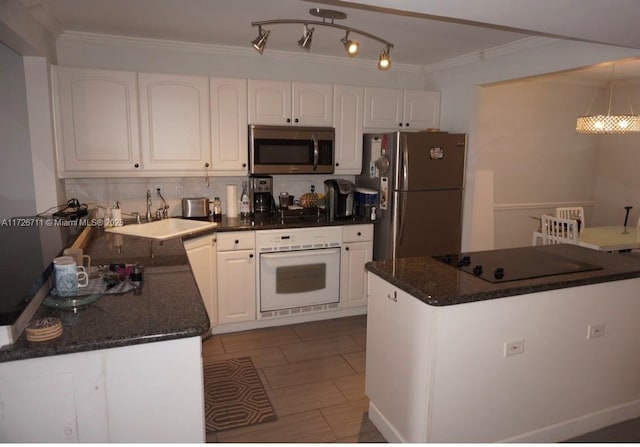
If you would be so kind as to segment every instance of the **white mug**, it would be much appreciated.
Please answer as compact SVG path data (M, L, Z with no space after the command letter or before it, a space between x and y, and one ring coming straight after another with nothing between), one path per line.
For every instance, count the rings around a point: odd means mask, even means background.
M88 285L88 275L83 266L78 266L72 256L62 256L53 259L55 277L56 289L59 296L73 296L77 294L78 288L85 287Z

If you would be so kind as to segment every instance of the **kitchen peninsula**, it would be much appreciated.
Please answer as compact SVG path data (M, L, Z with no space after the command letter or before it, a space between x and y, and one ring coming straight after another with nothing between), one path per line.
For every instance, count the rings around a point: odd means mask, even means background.
M147 239L109 234L97 227L88 227L92 239L84 249L91 257L93 266L123 263L144 265L144 278L140 290L123 294L105 294L90 306L75 313L40 306L34 318L51 316L60 318L63 324L63 335L50 341L37 343L27 341L24 333L12 345L0 350L0 393L2 412L0 439L5 442L204 442L204 416L201 335L209 330L209 321L180 239L159 242Z
M389 442L557 442L625 420L640 416L640 341L640 326L636 323L640 312L640 256L636 254L610 254L571 245L557 245L501 250L506 259L513 254L545 255L571 269L580 264L581 271L525 279L488 281L471 272L432 258L410 258L368 263L369 304L367 324L366 393L370 399L369 417ZM507 262L504 267L505 279L512 266ZM474 255L470 253L472 269Z

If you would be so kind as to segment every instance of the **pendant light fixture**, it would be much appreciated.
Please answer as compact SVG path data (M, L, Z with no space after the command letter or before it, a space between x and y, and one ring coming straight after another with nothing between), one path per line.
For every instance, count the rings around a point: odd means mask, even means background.
M636 133L640 132L640 115L635 115L630 104L630 114L620 115L611 115L611 107L613 95L614 83L615 63L611 71L611 80L609 90L608 110L606 115L589 115L592 103L590 105L586 115L578 117L576 125L576 132L583 134L623 134Z
M355 33L384 44L384 48L378 59L378 70L387 70L391 67L390 50L394 47L392 43L377 36L361 30L334 23L334 20L339 20L347 18L347 14L343 12L327 9L313 8L309 11L311 15L322 18L322 21L310 20L286 19L282 19L254 22L250 25L258 27L258 35L252 42L252 46L262 55L270 32L261 28L265 25L288 24L304 24L304 34L297 42L300 47L307 51L310 51L312 36L315 28L310 28L311 25L329 27L341 29L346 31L346 35L340 41L344 47L346 52L349 57L355 57L359 52L360 46L359 42L349 39L350 33Z

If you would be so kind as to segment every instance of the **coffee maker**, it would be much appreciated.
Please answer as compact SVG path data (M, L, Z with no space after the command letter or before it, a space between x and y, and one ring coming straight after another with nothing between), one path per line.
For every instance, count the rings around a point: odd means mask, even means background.
M271 176L261 175L253 175L249 177L249 196L252 215L265 216L275 213L276 209L275 202L272 194L273 188L273 179Z
M354 198L355 186L351 181L342 179L330 179L324 181L325 189L325 204L329 220L332 221L335 219L350 218L354 216Z

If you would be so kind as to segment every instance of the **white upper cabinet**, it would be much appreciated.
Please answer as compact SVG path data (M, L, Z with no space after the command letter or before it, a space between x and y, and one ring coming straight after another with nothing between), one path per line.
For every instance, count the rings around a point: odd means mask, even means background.
M212 173L219 173L223 175L246 175L248 163L248 125L247 102L247 80L234 78L210 78L211 110L212 158Z
M140 123L144 170L163 171L203 171L211 165L211 156L209 98L209 77L166 74L139 73L138 77L141 119Z
M439 127L439 118L440 96L438 92L365 87L365 107L364 128L372 128L402 130L423 130Z
M110 171L137 171L141 169L138 118L136 72L56 67L52 74L58 89L54 89L55 102L59 116L56 121L58 168L60 177L74 176Z
M276 125L327 126L332 126L333 98L333 85L327 84L280 81L249 80L249 124Z
M334 85L333 122L335 129L335 157L334 174L361 174L362 161L364 97L364 87Z

